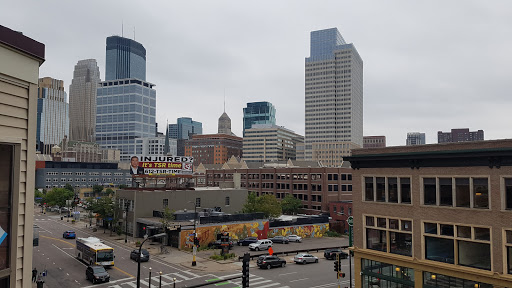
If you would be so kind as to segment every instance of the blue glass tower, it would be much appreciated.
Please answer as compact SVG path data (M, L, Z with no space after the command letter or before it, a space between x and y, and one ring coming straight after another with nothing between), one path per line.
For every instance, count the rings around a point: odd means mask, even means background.
M107 38L106 43L106 68L105 81L119 79L135 78L141 80L146 81L146 50L142 44L130 39L118 36L112 36Z
M276 125L276 110L273 104L266 102L257 102L247 103L247 107L243 109L244 118L243 119L243 134L245 137L245 131L250 128L255 124L269 124Z
M182 117L177 119L177 124L169 124L169 128L170 138L179 139L184 139L188 140L191 134L195 134L199 135L202 134L202 122L193 121L192 118L186 117Z

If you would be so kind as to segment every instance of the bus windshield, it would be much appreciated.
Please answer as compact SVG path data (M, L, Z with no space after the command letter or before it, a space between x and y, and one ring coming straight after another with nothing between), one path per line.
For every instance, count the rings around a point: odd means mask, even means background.
M113 261L114 259L114 257L113 250L100 250L102 251L97 251L97 262L106 262Z

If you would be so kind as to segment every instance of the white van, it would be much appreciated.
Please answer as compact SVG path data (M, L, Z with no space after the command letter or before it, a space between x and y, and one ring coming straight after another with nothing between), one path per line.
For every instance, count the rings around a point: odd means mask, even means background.
M252 250L258 250L256 251L263 250L267 250L271 247L272 247L273 242L272 241L267 239L262 239L264 240L259 240L255 243L253 243L249 244L249 249Z

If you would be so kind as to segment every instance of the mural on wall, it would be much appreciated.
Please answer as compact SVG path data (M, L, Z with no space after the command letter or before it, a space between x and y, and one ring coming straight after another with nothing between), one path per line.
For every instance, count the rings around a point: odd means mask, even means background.
M268 238L273 238L271 237L278 236L297 235L303 238L323 237L323 236L329 229L329 224L325 223L326 224L318 224L298 226L280 227L273 228L269 229L268 234Z
M258 220L258 221L242 223L235 223L227 225L215 225L198 227L197 232L199 240L201 246L206 246L210 243L216 240L217 234L224 232L229 232L230 238L234 241L248 237L256 237L259 239L263 239L267 238L269 227L268 220ZM189 249L193 247L193 230L181 230L180 248L184 249Z

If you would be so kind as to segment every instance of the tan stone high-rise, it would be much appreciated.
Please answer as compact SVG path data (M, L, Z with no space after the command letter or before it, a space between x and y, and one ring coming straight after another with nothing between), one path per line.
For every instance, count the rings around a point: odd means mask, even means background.
M87 59L85 60L80 60L75 67L73 78L69 91L69 110L70 126L69 130L70 136L70 140L75 141L95 142L96 110L97 90L97 86L100 81L100 75L99 68L95 59Z

